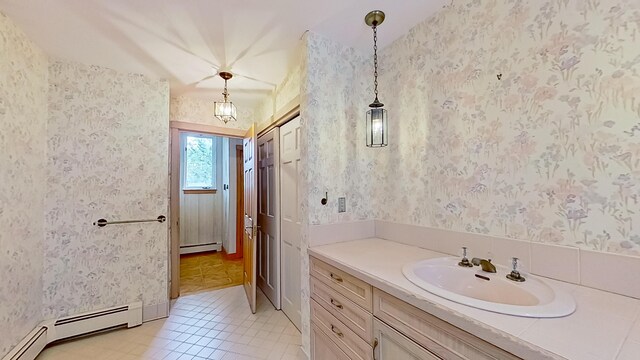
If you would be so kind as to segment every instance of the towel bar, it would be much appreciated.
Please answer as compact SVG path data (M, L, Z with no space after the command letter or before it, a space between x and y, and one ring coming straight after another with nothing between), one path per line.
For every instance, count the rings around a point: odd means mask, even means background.
M131 220L112 221L108 221L105 219L100 219L92 224L99 227L103 227L107 225L119 224L138 223L153 222L157 222L162 223L166 221L166 216L162 215L161 215L154 219Z

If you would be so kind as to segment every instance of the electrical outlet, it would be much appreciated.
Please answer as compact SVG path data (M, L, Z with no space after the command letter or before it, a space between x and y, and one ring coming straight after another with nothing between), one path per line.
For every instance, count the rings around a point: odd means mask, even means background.
M346 212L346 198L344 197L339 197L338 200L338 211L339 213L343 213Z

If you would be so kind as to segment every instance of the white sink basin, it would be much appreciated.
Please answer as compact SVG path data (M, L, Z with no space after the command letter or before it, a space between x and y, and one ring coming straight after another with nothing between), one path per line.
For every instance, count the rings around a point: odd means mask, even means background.
M524 274L526 281L518 283L505 278L511 269L496 265L497 273L490 273L484 272L478 267L467 268L458 266L459 259L447 257L430 259L408 264L403 267L403 274L411 282L429 292L449 300L472 307L504 314L526 317L546 318L566 316L574 312L576 306L573 297L567 292L535 276ZM476 274L489 279L477 278Z

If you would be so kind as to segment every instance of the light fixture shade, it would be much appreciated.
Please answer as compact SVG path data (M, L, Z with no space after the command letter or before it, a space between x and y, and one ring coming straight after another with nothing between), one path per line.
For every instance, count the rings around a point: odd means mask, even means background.
M225 123L225 124L230 121L236 121L237 117L237 111L235 106L232 102L223 102L214 102L214 114L217 118Z
M387 111L381 107L371 107L366 114L366 147L383 147L388 145L388 136Z

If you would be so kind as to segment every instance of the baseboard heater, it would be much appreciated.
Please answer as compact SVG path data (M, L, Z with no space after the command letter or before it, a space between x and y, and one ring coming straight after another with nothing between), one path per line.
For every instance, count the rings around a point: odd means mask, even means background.
M185 245L180 246L180 255L184 255L194 253L208 251L222 251L222 243L205 243L207 244Z
M40 352L44 349L48 342L47 335L48 329L46 326L40 325L30 333L10 352L2 360L32 360L36 358Z
M3 358L3 360L34 360L47 344L57 341L64 340L121 327L134 327L142 324L142 302L137 302L131 304L65 317L50 321L45 321L28 334L16 347Z

